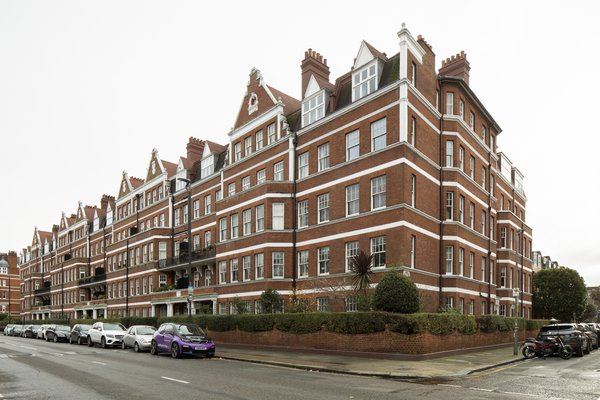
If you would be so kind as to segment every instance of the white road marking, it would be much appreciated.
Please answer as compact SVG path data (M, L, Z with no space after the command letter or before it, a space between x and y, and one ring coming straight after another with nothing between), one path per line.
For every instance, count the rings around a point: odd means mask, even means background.
M486 389L473 387L469 387L469 389L474 390L480 391L491 392L494 390L490 389Z
M172 378L164 376L161 377L161 378L172 381L180 383L189 384L189 382L185 381Z
M463 386L458 385L446 384L438 384L438 386L451 387L460 388Z
M91 363L92 363L105 366L106 365L108 364L102 362L96 361L91 361Z
M528 396L533 397L539 397L538 395L532 394L522 393L514 392L502 391L498 391L498 393L500 393L514 395Z
M19 347L32 350L38 350L37 348L26 346L19 346Z

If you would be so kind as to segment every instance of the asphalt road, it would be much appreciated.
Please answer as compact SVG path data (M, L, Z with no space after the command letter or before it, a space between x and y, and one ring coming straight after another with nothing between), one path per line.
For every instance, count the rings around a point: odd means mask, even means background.
M413 399L417 398L450 400L491 399L600 399L600 351L580 359L562 360L557 358L527 361L478 375L445 382L430 381L425 384L289 369L221 359L172 359L169 355L153 356L146 353L135 353L131 350L105 349L0 336L0 399L75 399L79 400L114 399L266 399Z

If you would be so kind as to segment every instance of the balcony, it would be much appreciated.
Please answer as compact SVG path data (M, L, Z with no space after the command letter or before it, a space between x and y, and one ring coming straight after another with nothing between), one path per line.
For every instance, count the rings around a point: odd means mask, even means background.
M216 249L213 247L200 251L195 251L191 253L191 260L187 254L183 254L177 257L173 257L161 260L158 261L158 271L170 271L186 267L190 262L192 266L196 266L216 262Z
M97 285L106 284L106 276L104 268L97 268L94 276L89 276L78 280L78 285L80 288L87 287L92 287Z
M49 281L45 281L47 282L44 282L42 287L41 288L35 289L35 296L46 296L50 294L51 285Z

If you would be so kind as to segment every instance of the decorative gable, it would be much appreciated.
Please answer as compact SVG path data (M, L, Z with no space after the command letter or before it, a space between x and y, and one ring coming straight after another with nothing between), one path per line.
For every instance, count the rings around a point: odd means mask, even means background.
M84 216L83 205L81 201L79 201L76 216L76 222L78 222L84 219Z
M68 220L64 211L62 214L60 224L60 231L62 231L68 229L69 225Z
M148 166L148 170L146 178L146 183L158 176L164 173L164 169L161 161L158 156L158 151L155 147L152 151L151 159Z
M370 62L375 59L375 57L370 50L369 47L365 41L363 41L359 49L357 56L354 61L354 65L353 65L352 69L355 70L364 66Z
M304 94L304 98L310 97L312 95L318 92L321 88L313 74L312 76L311 74L307 88Z
M378 88L384 63L387 59L386 54L381 53L371 46L367 42L363 41L360 47L352 69L352 101L358 100L376 91Z
M236 129L252 120L270 109L279 102L277 100L264 81L262 75L258 69L253 68L250 73L245 94L233 129Z
M119 193L117 199L119 199L125 196L130 193L133 189L127 171L124 170L122 174L122 178L121 183L119 189Z

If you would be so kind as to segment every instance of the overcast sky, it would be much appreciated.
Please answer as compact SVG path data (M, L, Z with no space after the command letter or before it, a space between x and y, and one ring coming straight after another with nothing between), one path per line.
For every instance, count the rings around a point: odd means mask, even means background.
M260 69L267 84L300 99L300 62L309 46L325 56L331 69L332 80L350 69L363 39L390 56L399 51L397 34L403 21L415 37L421 33L434 49L438 69L443 59L464 49L471 64L470 85L503 129L497 145L525 175L527 222L534 230L534 249L579 272L588 285L600 285L600 247L598 199L600 190L598 151L600 147L598 57L600 3L589 1L542 2L522 1L402 1L386 2L344 1L242 1L238 2L172 1L0 1L0 248L0 252L21 249L30 244L35 226L44 231L59 223L61 212L74 213L80 200L87 205L97 205L103 193L116 195L123 170L143 179L154 146L162 159L175 162L184 154L189 135L225 144L238 112L252 66Z

